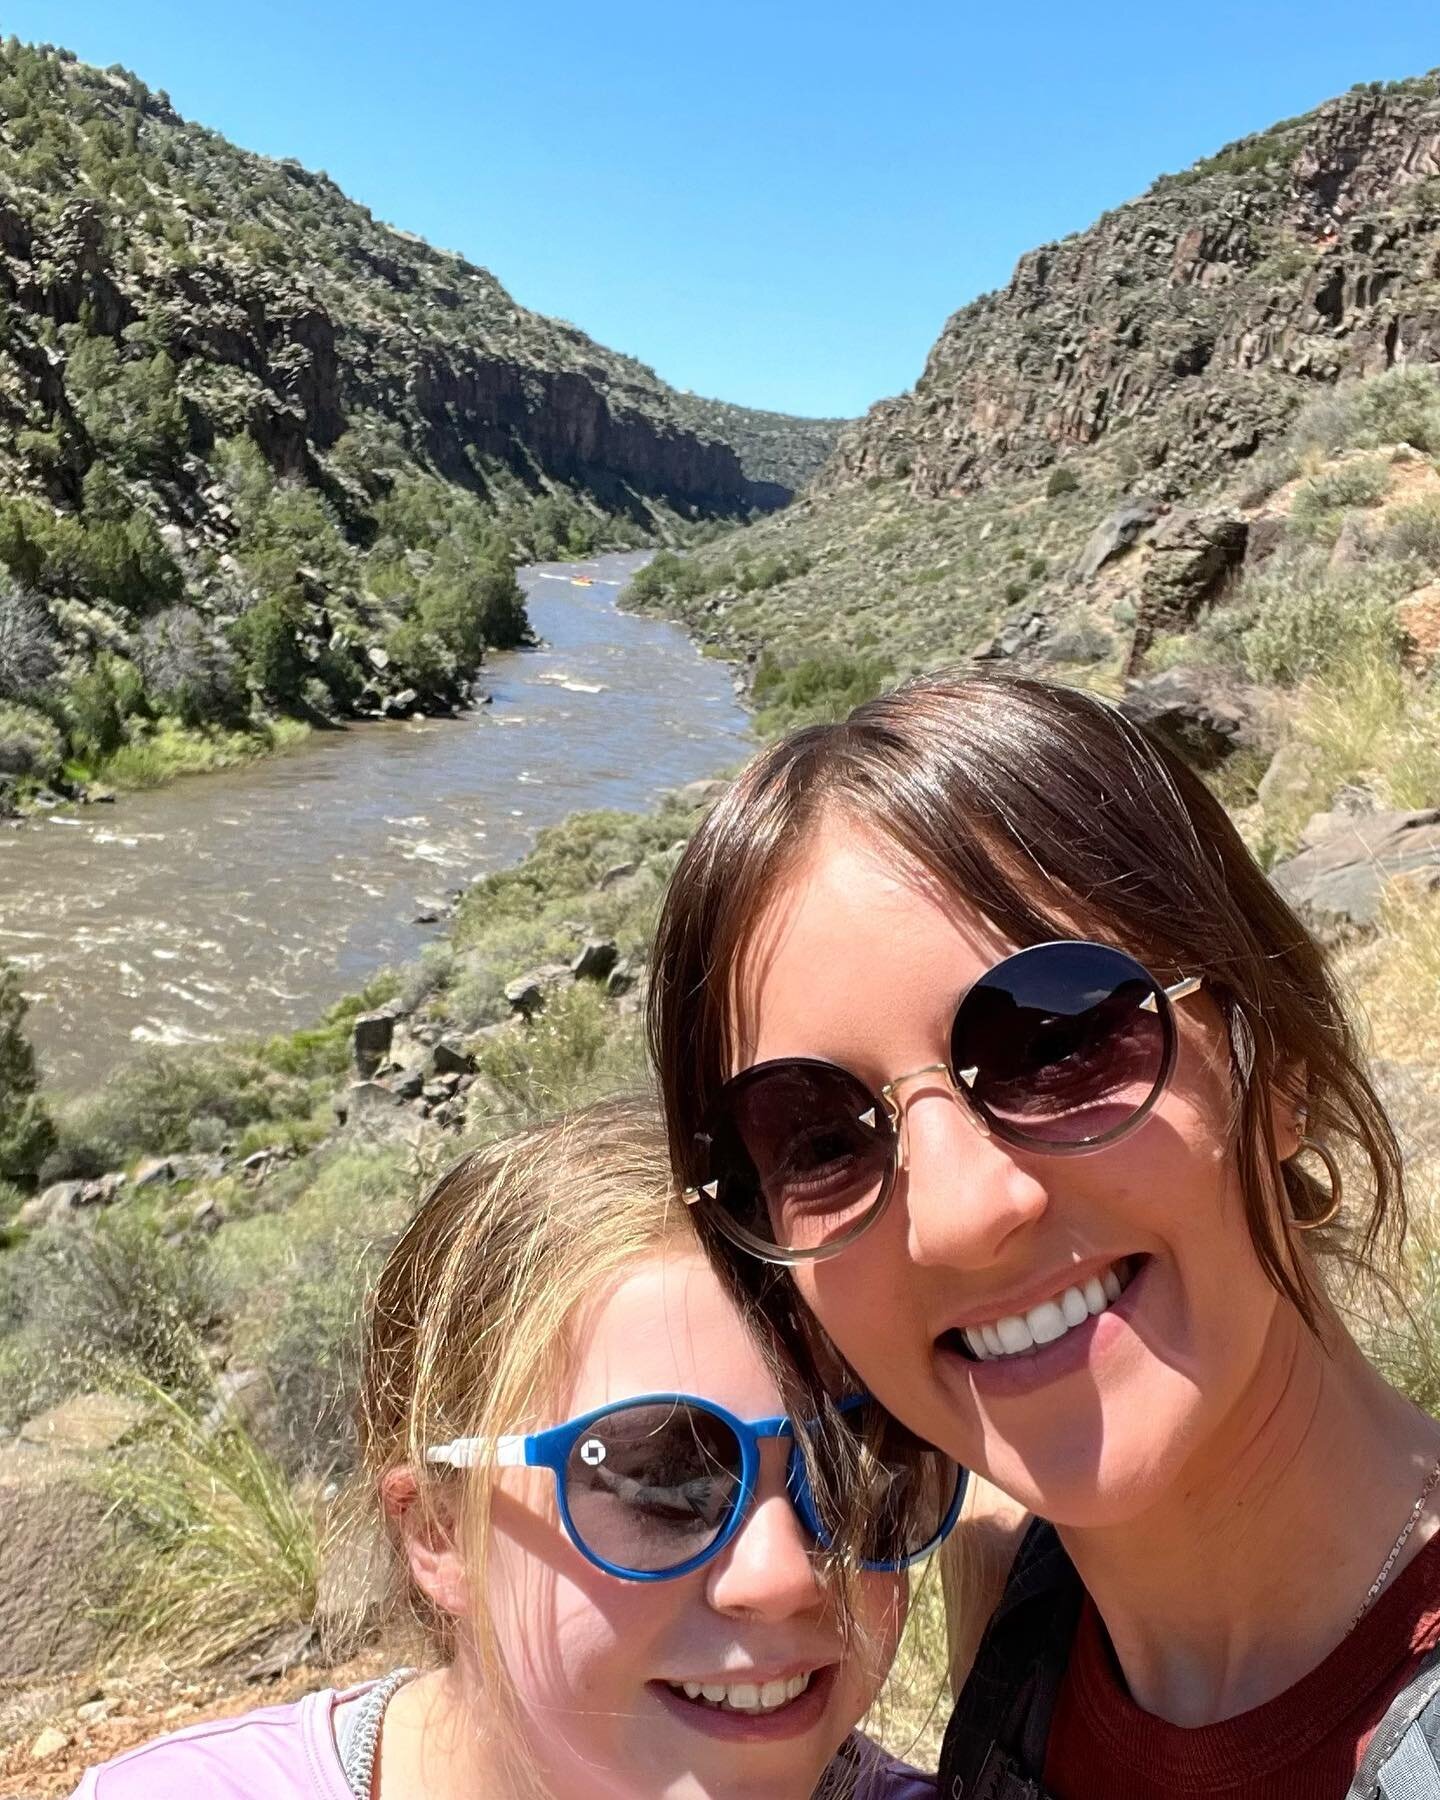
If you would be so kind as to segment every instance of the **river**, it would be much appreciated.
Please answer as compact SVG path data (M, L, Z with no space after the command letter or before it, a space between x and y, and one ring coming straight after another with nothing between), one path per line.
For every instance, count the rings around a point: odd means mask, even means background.
M18 964L32 1007L25 1025L50 1083L62 1093L85 1090L123 1059L135 1042L196 1043L299 1027L384 965L413 960L439 929L414 923L422 903L524 854L538 829L582 808L642 809L660 792L735 764L747 753L746 723L725 664L702 658L678 626L617 611L617 596L646 556L627 552L576 565L534 565L519 572L542 648L494 656L482 677L494 701L454 720L363 724L316 734L286 754L98 806L42 816L0 833L0 955Z

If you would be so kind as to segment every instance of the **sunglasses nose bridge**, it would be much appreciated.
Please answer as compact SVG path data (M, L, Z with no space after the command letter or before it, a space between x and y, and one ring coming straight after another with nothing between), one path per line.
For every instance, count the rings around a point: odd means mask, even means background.
M990 1136L989 1125L979 1108L969 1097L969 1085L976 1071L959 1071L959 1081L948 1063L934 1063L895 1077L880 1089L880 1096L895 1129L899 1133L903 1122L903 1109L897 1092L904 1084L926 1077L940 1077L948 1094L969 1121L981 1135ZM963 1091L960 1082L966 1083Z

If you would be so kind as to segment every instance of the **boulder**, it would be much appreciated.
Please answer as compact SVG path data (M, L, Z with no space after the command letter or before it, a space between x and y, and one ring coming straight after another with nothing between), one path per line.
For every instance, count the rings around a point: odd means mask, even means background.
M557 986L571 979L570 965L547 964L538 967L511 981L503 990L504 997L514 1012L528 1018L543 1009L549 994Z
M612 938L591 938L586 940L571 964L571 971L576 979L604 980L615 966L619 958L618 947Z
M354 1021L352 1042L355 1067L360 1076L369 1079L389 1055L393 1038L395 1021L391 1013L382 1010L358 1016Z
M1212 679L1192 669L1176 668L1156 676L1128 681L1118 709L1131 722L1148 728L1199 770L1218 766L1233 750L1258 741L1258 721L1248 698L1241 692L1223 694L1216 691Z
M681 804L692 807L711 806L724 794L730 784L726 778L700 779L687 783L678 790L677 797Z
M460 1038L453 1036L440 1039L431 1049L422 1072L432 1078L457 1078L474 1072L475 1066L474 1060L464 1048Z
M424 1084L424 1077L421 1067L406 1068L386 1083L393 1095L399 1100L408 1102L420 1097Z
M1247 520L1221 511L1199 512L1180 508L1166 517L1150 537L1151 556L1142 576L1137 603L1137 619L1128 669L1133 672L1158 634L1186 630L1197 618L1202 608L1222 592L1244 562L1249 532Z
M226 1221L226 1214L219 1202L214 1197L208 1197L201 1200L194 1209L191 1218L191 1227L206 1235L213 1235Z
M137 1190L154 1185L169 1184L176 1179L175 1165L169 1157L146 1157L138 1164L132 1177L132 1185Z
M1282 744L1271 760L1258 784L1256 797L1263 806L1274 808L1305 801L1314 781L1314 754L1309 746L1295 741Z
M145 1408L138 1402L120 1395L100 1392L89 1392L74 1396L27 1421L20 1427L21 1442L56 1450L98 1454L111 1451L140 1426L145 1417Z
M1315 815L1307 824L1297 854L1271 871L1276 887L1321 936L1335 938L1376 927L1385 883L1401 876L1440 888L1440 807L1408 812L1355 813L1335 811Z
M616 962L606 978L606 992L614 998L626 993L635 986L636 973L630 959L626 958Z
M123 1172L113 1171L81 1184L79 1194L70 1201L71 1208L107 1207L115 1203L121 1196L121 1191L127 1186L127 1177Z
M1145 501L1126 501L1097 526L1087 540L1070 572L1071 580L1078 583L1090 580L1109 562L1130 548L1159 517L1161 509L1157 503Z

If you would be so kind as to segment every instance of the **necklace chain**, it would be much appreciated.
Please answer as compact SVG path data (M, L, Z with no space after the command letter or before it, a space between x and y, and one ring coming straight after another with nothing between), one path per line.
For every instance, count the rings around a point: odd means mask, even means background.
M1358 1610L1351 1621L1349 1629L1353 1630L1368 1612L1383 1588L1406 1544L1423 1516L1427 1502L1440 1480L1440 1458L1430 1470L1408 1517Z

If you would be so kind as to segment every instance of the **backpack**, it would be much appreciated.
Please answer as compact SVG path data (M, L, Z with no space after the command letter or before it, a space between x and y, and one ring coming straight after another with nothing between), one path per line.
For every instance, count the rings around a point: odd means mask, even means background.
M1051 1800L1042 1781L1049 1730L1084 1598L1084 1588L1052 1527L1038 1520L1026 1533L1000 1603L985 1632L945 1736L937 1778L938 1800ZM1440 1800L1440 1647L1436 1647L1396 1697L1375 1731L1344 1800Z

